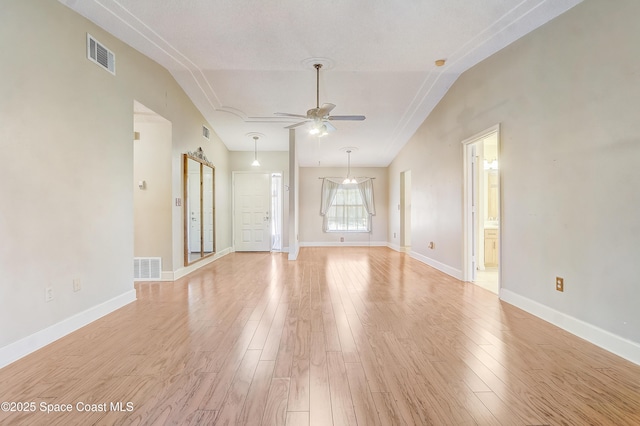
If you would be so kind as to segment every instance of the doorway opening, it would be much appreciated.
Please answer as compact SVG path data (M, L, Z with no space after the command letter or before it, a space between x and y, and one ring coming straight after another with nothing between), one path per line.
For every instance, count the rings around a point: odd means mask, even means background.
M172 223L173 219L172 200L172 127L171 122L137 101L133 103L133 178L134 258L160 258L161 275L155 274L155 279L161 279L163 270L169 277L173 269Z
M488 290L498 294L500 286L500 250L501 200L499 158L499 124L464 141L464 215L465 219L464 230L464 257L465 261L464 280L471 282Z

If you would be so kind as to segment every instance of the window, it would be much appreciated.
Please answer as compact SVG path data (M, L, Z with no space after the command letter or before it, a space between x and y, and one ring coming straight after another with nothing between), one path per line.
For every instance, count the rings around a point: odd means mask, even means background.
M324 227L326 232L370 232L370 216L365 207L362 197L361 192L356 185L347 185L339 184L333 201L325 216L325 225Z
M343 179L323 177L320 205L320 215L324 217L322 229L326 232L371 232L371 216L376 214L375 210L372 178L362 178L354 179L358 183L346 184L340 183Z

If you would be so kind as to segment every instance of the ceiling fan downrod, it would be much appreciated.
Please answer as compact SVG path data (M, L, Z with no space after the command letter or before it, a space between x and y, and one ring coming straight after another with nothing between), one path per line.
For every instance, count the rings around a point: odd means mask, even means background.
M316 70L316 83L317 81L316 88L316 108L319 109L319 71L322 66L322 64L314 64L314 66Z

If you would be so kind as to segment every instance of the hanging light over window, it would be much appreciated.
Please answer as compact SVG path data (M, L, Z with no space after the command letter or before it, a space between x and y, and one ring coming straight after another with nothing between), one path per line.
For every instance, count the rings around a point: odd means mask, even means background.
M258 136L253 136L254 142L254 160L251 165L257 167L261 166L257 158L257 144Z
M343 181L342 183L345 184L356 184L357 182L355 178L350 178L350 155L352 151L351 150L347 150L348 158L348 165L347 176Z

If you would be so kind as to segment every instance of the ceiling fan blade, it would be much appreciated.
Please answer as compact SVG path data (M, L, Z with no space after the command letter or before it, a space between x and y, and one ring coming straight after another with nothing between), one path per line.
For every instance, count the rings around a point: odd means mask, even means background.
M285 127L287 129L292 129L303 125L307 123L309 121L301 121L301 122L290 125Z
M329 116L328 118L329 120L344 121L362 121L366 119L366 117L362 115L339 115L337 116Z
M328 115L335 107L335 105L330 103L324 103L319 109L317 113L318 117L324 117Z
M279 116L293 117L300 118L307 118L307 116L305 115L293 114L287 113L283 113L277 112L273 114Z

